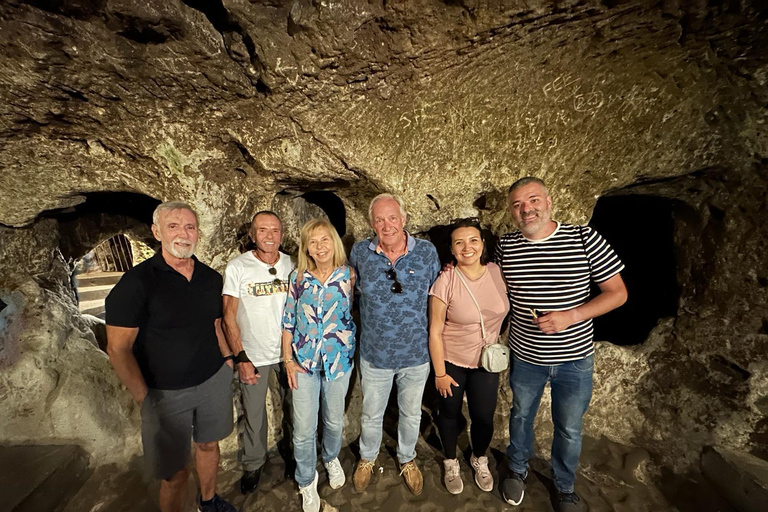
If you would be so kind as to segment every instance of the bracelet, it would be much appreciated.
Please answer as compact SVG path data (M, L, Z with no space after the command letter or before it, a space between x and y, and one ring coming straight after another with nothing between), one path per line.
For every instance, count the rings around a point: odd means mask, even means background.
M244 350L242 350L235 356L234 357L234 361L238 363L244 363L251 362L249 358L247 356Z
M439 376L437 375L436 374L435 378L442 378L448 375L447 374L447 373L444 374Z
M290 358L292 359L285 359L283 360L283 364L287 364L291 362L295 362L294 359Z
M224 361L228 361L230 360L234 361L234 356L233 354L229 354L229 355L223 357Z

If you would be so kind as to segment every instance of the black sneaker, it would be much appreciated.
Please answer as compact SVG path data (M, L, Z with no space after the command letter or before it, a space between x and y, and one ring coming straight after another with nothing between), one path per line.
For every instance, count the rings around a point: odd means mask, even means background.
M512 471L511 475L504 480L501 485L502 495L505 501L511 505L516 506L522 502L526 485L524 480L525 476Z
M203 506L202 501L198 501L198 512L237 512L237 510L229 503L215 494L212 499L208 504L204 505Z
M244 471L243 475L240 481L240 489L242 494L248 494L254 492L258 487L260 481L261 473L263 468L263 467L253 471Z
M558 512L581 512L583 509L581 504L580 499L576 493L562 493L558 492Z

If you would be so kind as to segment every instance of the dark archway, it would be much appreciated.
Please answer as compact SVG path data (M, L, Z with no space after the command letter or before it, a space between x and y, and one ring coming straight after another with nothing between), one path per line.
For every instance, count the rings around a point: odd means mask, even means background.
M346 233L346 211L343 201L334 193L330 191L311 191L305 193L301 196L309 203L313 204L321 208L328 217L330 221L337 231L340 237L344 237Z
M83 203L71 208L46 212L43 216L57 220L60 236L59 245L62 255L71 265L70 283L81 312L104 318L104 299L123 273L135 264L131 241L126 236L143 247L142 253L150 253L158 246L151 233L152 215L160 201L144 194L128 192L94 192L82 194L87 198ZM97 332L97 339L103 349L103 341Z
M595 320L595 339L608 341L620 345L633 345L643 343L661 318L676 315L680 293L677 277L674 235L673 200L650 195L618 195L602 197L598 200L590 223L612 246L627 268L622 272L630 297L625 305Z
M86 201L72 208L47 212L44 216L54 218L58 221L61 235L60 248L65 259L77 260L102 242L117 234L126 233L154 248L156 244L151 233L152 214L161 201L143 194L130 192L93 192L84 194Z

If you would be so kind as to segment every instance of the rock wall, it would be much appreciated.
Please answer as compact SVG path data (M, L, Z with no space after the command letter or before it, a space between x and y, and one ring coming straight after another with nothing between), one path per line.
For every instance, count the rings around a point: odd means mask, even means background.
M333 192L346 208L347 243L367 235L367 203L383 190L403 195L409 207L409 229L418 234L459 217L476 216L496 235L511 228L505 212L505 190L514 179L532 173L549 182L559 220L586 223L598 197L612 193L641 193L674 199L680 306L676 317L662 322L641 347L600 347L596 397L587 424L588 433L648 447L666 464L690 467L702 443L716 442L766 455L766 338L765 212L768 82L767 10L758 2L547 2L543 1L293 2L101 0L10 0L0 5L0 277L0 299L9 306L0 311L1 407L14 412L0 420L0 441L63 440L84 445L100 463L125 458L136 450L136 413L86 329L82 328L70 289L67 259L113 232L119 221L67 224L68 209L94 201L93 193L136 193L155 200L185 199L199 210L203 235L199 256L219 270L244 246L247 223L254 211L271 207L286 215L286 247L295 247L300 220L319 211L302 196L318 190ZM144 238L138 222L123 219L122 229ZM540 423L542 446L546 446L546 424ZM498 434L504 436L502 406Z

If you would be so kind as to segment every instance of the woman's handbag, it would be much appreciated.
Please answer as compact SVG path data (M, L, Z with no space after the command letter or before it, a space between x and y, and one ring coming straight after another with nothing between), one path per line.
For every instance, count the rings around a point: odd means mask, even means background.
M482 350L480 360L480 366L489 372L494 373L502 372L508 368L510 355L508 345L495 342L488 343L486 339L486 333L481 309L458 267L454 267L455 272L459 277L476 306L480 317L481 331L482 339L485 345Z

